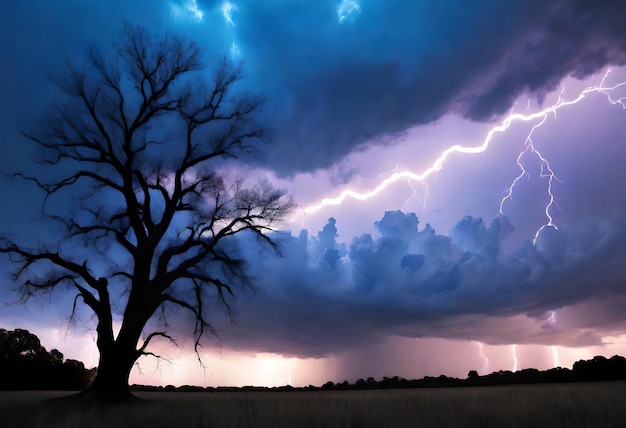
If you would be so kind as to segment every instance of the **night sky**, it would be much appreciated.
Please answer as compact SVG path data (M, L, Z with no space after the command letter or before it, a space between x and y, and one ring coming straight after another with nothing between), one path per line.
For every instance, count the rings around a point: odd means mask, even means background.
M38 116L60 96L49 78L70 58L80 61L91 41L106 50L119 35L125 19L156 34L170 32L197 40L211 63L225 56L245 65L247 77L237 87L268 96L262 119L272 131L272 140L255 156L225 165L243 174L267 178L288 190L299 206L291 219L273 234L282 245L281 256L242 240L256 291L241 291L233 302L234 324L218 306L212 319L221 339L205 339L205 372L198 364L189 341L193 326L185 316L170 321L182 347L162 349L174 360L171 364L142 360L130 380L137 383L219 385L302 385L396 375L409 378L443 374L464 377L472 368L483 374L494 370L567 366L582 358L626 353L626 121L622 96L626 102L626 5L623 1L561 0L462 1L458 0L387 1L383 0L235 0L228 2L201 0L26 0L5 2L0 7L0 172L36 171L37 153L18 131L35 126ZM18 299L7 273L11 267L3 258L0 265L0 328L27 328L41 337L43 345L94 366L98 362L92 322L85 311L82 323L66 328L72 298L60 291L25 306L7 304ZM0 177L0 234L37 245L56 236L40 221L42 193L30 184ZM363 196L377 189L371 197L339 197L349 190Z

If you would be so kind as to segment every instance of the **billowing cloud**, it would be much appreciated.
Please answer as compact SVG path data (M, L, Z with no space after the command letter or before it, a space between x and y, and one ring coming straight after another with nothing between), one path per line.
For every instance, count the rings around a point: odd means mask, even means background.
M315 237L302 232L299 237L280 235L283 245L282 258L267 252L259 259L256 248L248 242L246 246L253 255L249 270L259 288L257 294L236 300L235 326L225 328L224 343L228 346L303 356L320 356L383 340L388 336L425 337L475 340L491 344L530 343L580 347L602 344L602 337L623 330L623 309L626 302L626 267L620 267L626 254L626 226L620 209L608 220L597 220L565 229L544 228L534 245L527 241L509 255L500 250L500 243L512 229L505 216L498 217L489 224L478 218L464 217L447 235L439 234L428 225L421 227L415 214L390 211L375 225L380 235L377 239L368 234L353 238L350 243L337 242L337 224L333 218ZM604 314L599 322L596 313Z

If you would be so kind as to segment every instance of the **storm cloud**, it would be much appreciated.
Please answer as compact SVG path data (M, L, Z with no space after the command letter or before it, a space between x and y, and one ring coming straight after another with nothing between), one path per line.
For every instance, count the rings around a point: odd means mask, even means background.
M623 329L622 311L626 300L626 267L619 267L626 254L626 225L622 209L607 220L592 221L573 229L544 228L534 245L528 241L509 254L500 253L499 246L511 226L505 217L498 217L488 225L480 218L464 217L448 235L439 234L428 225L420 227L415 214L389 211L376 225L381 237L375 238L368 234L355 238L349 243L339 243L327 237L336 224L333 218L316 236L308 237L305 231L298 238L283 236L283 257L266 256L250 265L250 272L259 288L254 296L236 301L235 324L224 337L226 345L303 356L318 356L380 340L389 335L475 340L493 344L510 343L554 344L578 347L602 344L602 334ZM550 319L553 311L564 316ZM603 313L601 322L594 314Z
M567 76L583 78L608 65L622 65L626 59L626 32L620 18L626 11L626 5L618 1L598 2L573 0L554 2L531 1L495 2L364 2L354 16L340 24L332 21L336 2L242 2L234 16L236 34L255 86L268 89L277 109L270 113L276 119L276 144L270 148L268 161L274 169L287 174L327 167L363 145L385 143L410 127L429 123L451 112L479 121L489 120L509 109L520 95L541 99Z
M592 2L587 0L483 2L446 1L408 2L363 1L341 20L341 2L325 0L320 2L242 0L229 3L228 20L224 12L225 2L202 0L161 1L113 2L92 7L76 1L15 3L3 5L2 54L11 60L3 64L5 80L0 89L6 100L1 113L7 124L24 123L25 116L54 96L46 77L61 67L65 57L77 58L90 40L107 45L121 28L123 19L145 26L150 30L182 33L198 41L210 59L226 55L244 63L249 73L241 88L265 94L270 101L264 114L275 139L263 150L263 164L281 176L331 167L350 153L373 144L390 144L410 127L428 124L452 112L477 121L487 121L510 108L520 94L540 99L568 76L583 78L608 65L626 64L626 33L621 18L626 12L626 5L619 1Z

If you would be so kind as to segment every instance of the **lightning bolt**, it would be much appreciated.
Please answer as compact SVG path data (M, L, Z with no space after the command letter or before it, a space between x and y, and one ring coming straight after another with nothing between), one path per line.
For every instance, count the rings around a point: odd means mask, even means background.
M556 321L556 313L555 311L551 311L551 315L548 319L551 323L555 323Z
M297 358L291 358L290 361L288 370L288 374L287 385L292 386L292 378L293 370L296 364L297 360Z
M487 356L485 355L482 342L476 342L478 345L480 357L484 360L484 364L482 370L482 374L488 374L489 360Z
M428 195L428 187L425 182L421 182L424 186L425 190L424 191L424 197L423 201L419 198L418 194L418 190L414 187L412 182L409 180L407 180L407 186L412 190L412 194L408 197L402 207L403 212L406 206L412 198L414 198L419 202L421 203L423 211L425 209L427 201Z
M407 179L406 182L408 187L412 190L412 194L407 198L402 207L403 211L411 199L415 198L422 205L422 209L425 209L428 196L428 187L426 182L422 181L424 188L424 197L423 201L419 198L418 193L418 189L415 187L410 179ZM395 166L392 170L382 172L377 175L378 180L379 179L384 176L390 175L399 170L399 166L397 162ZM371 182L376 181L371 179L363 179Z
M546 113L539 122L532 127L525 141L525 149L516 157L516 162L520 169L520 173L513 181L506 192L500 203L499 213L504 216L504 205L506 201L511 199L514 189L522 178L529 175L523 164L522 159L525 155L534 155L540 162L540 177L548 179L547 191L548 197L548 202L545 208L545 214L548 221L538 229L533 240L535 242L540 232L546 227L551 227L558 229L554 222L550 212L552 207L556 206L555 198L552 189L554 179L559 181L548 161L534 145L532 137L533 133L547 121L548 117Z
M202 21L204 16L204 12L199 8L196 0L190 0L186 6L187 10L192 13L195 18L199 21Z
M397 162L395 166L392 170L388 171L381 172L381 173L377 175L377 178L379 178L385 175L386 175L390 174L399 170L399 166Z
M495 134L506 132L513 123L539 121L532 128L527 137L524 151L517 158L518 167L522 171L514 181L499 206L502 212L504 203L509 199L515 186L525 174L525 169L522 162L522 156L527 153L537 156L541 163L541 175L548 178L548 187L549 201L546 207L546 215L549 221L542 227L549 226L555 227L551 215L551 209L556 205L552 191L552 184L557 178L548 161L534 146L532 142L532 135L534 131L545 123L550 115L556 115L557 111L576 104L585 99L587 95L594 93L604 94L612 105L619 105L626 110L626 96L615 100L610 93L621 87L626 86L626 82L621 82L612 86L605 86L605 82L611 71L609 68L598 85L589 86L584 89L573 99L566 100L559 96L557 102L552 105L534 113L526 114L512 112L501 121L501 123L491 128L486 135L481 144L474 146L453 145L442 152L429 167L421 172L415 172L408 170L395 172L369 191L361 192L351 189L346 189L335 197L324 198L321 202L304 208L305 217L325 207L340 205L348 198L363 201L371 198L384 191L387 187L400 180L418 181L422 182L435 173L442 169L448 157L456 153L465 154L478 154L486 152Z
M232 12L238 10L236 6L232 3L228 1L226 1L222 3L221 10L225 20L230 26L235 26L235 24L232 17Z
M552 353L553 357L553 364L555 368L560 366L559 361L558 354L556 346L552 345L551 348Z
M553 366L555 367L559 367L559 361L558 352L556 346L552 345L551 348L553 359ZM551 311L551 315L548 319L548 321L550 321L553 325L556 321L556 313L555 311Z
M227 27L231 28L234 34L234 29L233 29L236 25L233 19L233 12L237 11L238 9L236 5L227 0L223 2L220 9L226 23ZM231 44L230 51L230 56L236 58L241 57L242 53L235 39L235 36L233 36L233 40Z
M516 348L516 344L513 344L512 346L512 350L513 366L512 371L515 372L518 370L518 362Z

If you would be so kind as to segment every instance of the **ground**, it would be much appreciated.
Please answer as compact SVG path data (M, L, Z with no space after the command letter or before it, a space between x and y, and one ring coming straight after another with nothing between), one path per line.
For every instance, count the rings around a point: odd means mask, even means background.
M143 399L131 405L122 405L103 408L73 405L48 399L67 395L67 392L26 391L22 392L0 392L0 425L6 428L17 427L107 427L115 426L178 427L435 427L626 427L626 421L626 382L606 382L602 383L523 385L511 386L397 390L289 392L154 392L137 394Z

